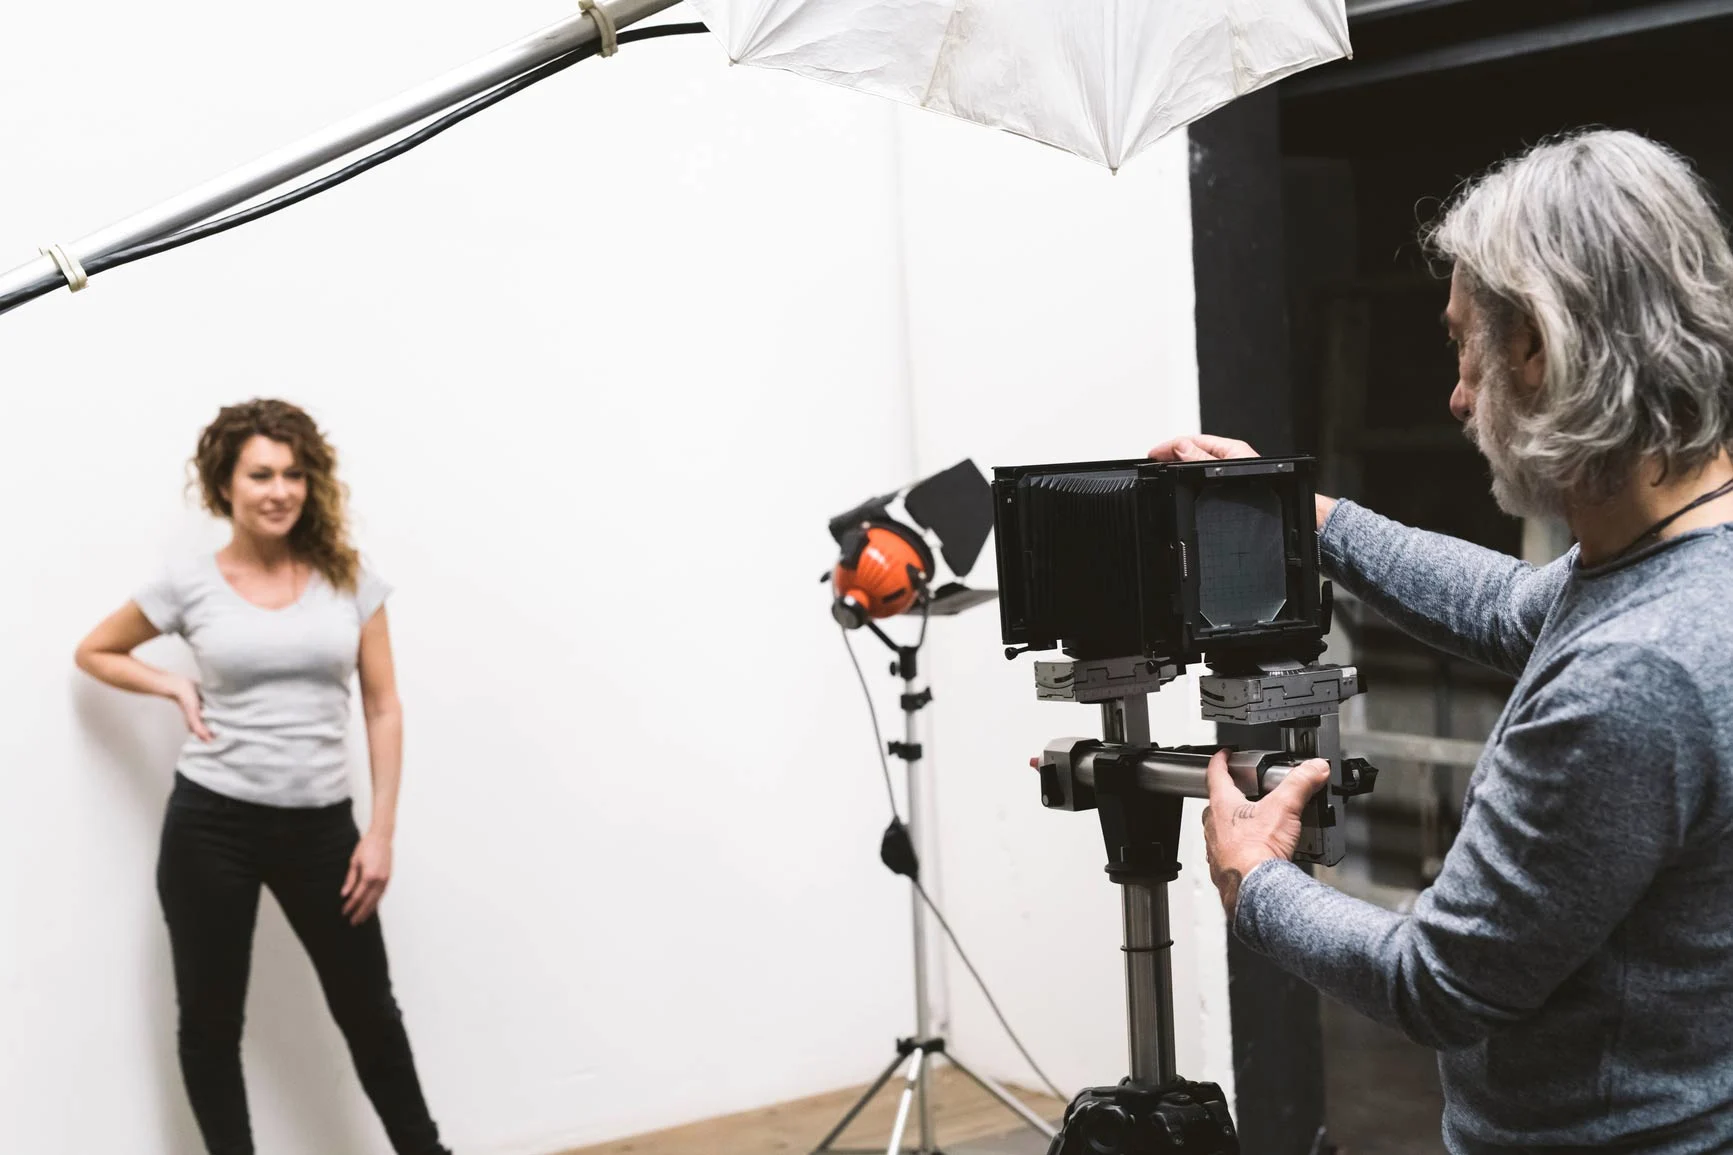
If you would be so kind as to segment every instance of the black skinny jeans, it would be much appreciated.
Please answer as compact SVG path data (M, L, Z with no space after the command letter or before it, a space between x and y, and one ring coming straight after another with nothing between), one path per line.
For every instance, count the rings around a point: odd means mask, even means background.
M269 887L311 957L328 1004L346 1040L362 1084L399 1155L449 1155L426 1108L399 1008L392 995L382 930L377 914L357 928L343 916L341 891L359 834L348 802L316 809L288 809L243 802L215 793L177 774L165 817L157 881L170 935L179 1008L179 1058L191 1105L210 1155L255 1155L241 1065L241 1035L260 885Z

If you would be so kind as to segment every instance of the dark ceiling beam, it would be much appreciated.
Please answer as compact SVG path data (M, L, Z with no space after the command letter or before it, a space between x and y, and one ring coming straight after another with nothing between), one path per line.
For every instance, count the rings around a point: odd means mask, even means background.
M1545 52L1733 15L1733 0L1673 0L1455 44L1369 64L1348 63L1293 78L1282 85L1283 96L1295 99ZM1369 2L1404 2L1410 5L1429 4L1437 0L1369 0Z

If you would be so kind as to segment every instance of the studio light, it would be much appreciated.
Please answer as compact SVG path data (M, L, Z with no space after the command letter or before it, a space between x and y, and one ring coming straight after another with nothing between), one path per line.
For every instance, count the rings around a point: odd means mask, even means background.
M952 616L995 598L996 591L969 588L955 580L939 584L940 560L956 579L967 575L980 555L994 524L992 489L971 459L898 491L865 502L830 520L829 530L841 554L824 578L832 587L831 614L842 630L871 715L892 816L881 841L880 858L887 868L910 881L913 909L915 1034L896 1040L893 1056L880 1075L820 1143L812 1155L844 1155L835 1142L875 1095L900 1072L903 1085L887 1152L902 1153L904 1136L914 1119L916 1142L911 1155L939 1155L930 1091L935 1064L948 1062L1041 1134L1052 1138L1056 1130L1005 1088L962 1061L944 1038L934 1032L928 993L927 910L937 920L1014 1043L1056 1097L1065 1098L1028 1055L923 884L915 831L920 830L922 746L918 737L917 715L934 700L931 688L917 689L919 655L932 616ZM902 680L903 739L884 742L871 692L849 639L850 631L864 628L893 652L892 674ZM878 623L918 611L918 636L912 644L895 641ZM899 814L887 756L905 763L907 821Z
M927 533L937 542L945 565L958 578L970 573L993 527L992 492L985 478L970 459L902 490L868 501L832 519L828 529L840 548L840 558L827 578L834 586L833 617L849 630L919 608L931 616L950 616L994 598L994 591L971 589L956 581L934 586L939 570Z

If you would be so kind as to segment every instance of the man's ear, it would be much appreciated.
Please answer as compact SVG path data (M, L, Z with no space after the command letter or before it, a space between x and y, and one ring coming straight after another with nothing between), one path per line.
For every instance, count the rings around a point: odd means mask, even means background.
M1546 379L1547 369L1547 351L1540 331L1531 318L1524 315L1513 338L1512 362L1526 395L1534 396L1539 393Z

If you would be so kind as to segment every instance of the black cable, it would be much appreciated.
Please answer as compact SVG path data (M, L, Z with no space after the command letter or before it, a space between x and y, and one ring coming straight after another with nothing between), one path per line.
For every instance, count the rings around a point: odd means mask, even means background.
M139 245L86 263L86 271L94 274L203 239L267 216L343 183L413 149L481 111L600 52L598 46L586 46L548 62L458 107L396 142L318 180L250 208L193 227L164 238ZM625 30L617 35L620 43L708 31L702 23L686 23Z
M1054 1097L1064 1102L1070 1099L1059 1089L1036 1062L1010 1025L980 974L969 958L948 922L916 876L911 876L911 881L920 897L939 923L951 945L978 986L998 1021L1018 1051ZM845 627L842 635L867 701L894 821L901 822L896 806L889 768L875 705ZM914 648L918 651L924 643L931 605L924 603L920 640Z
M321 178L249 208L186 228L176 233L84 262L86 273L93 275L213 236L281 210L341 184L411 150L479 112L599 52L599 45L583 47L551 60L459 106L395 142ZM622 43L708 31L704 23L690 22L623 30L616 37ZM38 291L20 291L0 297L0 314L59 287L52 285Z
M1641 547L1658 541L1660 532L1694 510L1724 496L1733 491L1733 479L1714 489L1703 494L1652 525L1627 546L1605 562L1597 563L1597 568L1614 563L1637 551Z
M886 745L882 737L875 704L849 637L848 630L843 627L841 634L863 691L868 707L875 739L875 744L883 772L889 805L894 819L900 822L886 751Z
M979 987L999 1022L1021 1055L1053 1095L1062 1102L1068 1102L1069 1098L1058 1088L1035 1061L1011 1027L987 987L984 981L966 954L939 908L933 902L918 879L913 879L914 884L918 893L941 926L961 960Z

